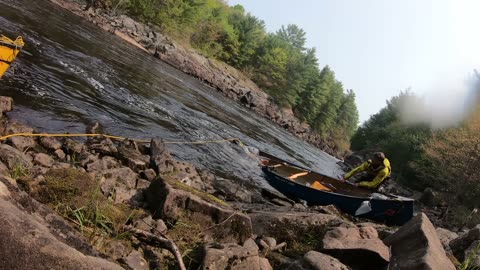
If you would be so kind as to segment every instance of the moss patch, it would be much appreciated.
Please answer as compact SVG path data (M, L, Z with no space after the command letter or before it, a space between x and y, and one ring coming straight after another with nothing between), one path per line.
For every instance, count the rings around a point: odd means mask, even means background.
M284 255L290 257L299 258L309 251L314 250L319 250L322 246L322 240L327 230L328 225L319 226L307 225L284 220L276 223L271 224L267 231L268 235L276 239L278 243L286 242L287 246Z

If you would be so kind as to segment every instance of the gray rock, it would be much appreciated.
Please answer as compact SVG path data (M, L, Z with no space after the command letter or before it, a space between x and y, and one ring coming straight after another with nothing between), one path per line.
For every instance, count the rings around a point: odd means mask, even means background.
M142 219L136 220L133 225L136 228L144 231L151 232L152 228L154 228L154 221L150 215Z
M100 172L104 176L104 180L101 184L101 188L102 192L106 195L112 193L114 188L117 186L123 186L130 190L135 189L137 176L130 168L122 167L123 168L112 169Z
M273 270L272 266L270 264L269 260L265 258L261 257L259 257L259 269L264 270Z
M354 227L353 223L350 223L332 215L317 213L299 212L293 211L289 212L283 211L274 212L270 211L255 211L248 214L252 221L253 227L253 233L257 235L269 235L269 227L286 222L293 224L318 227L318 229L323 229L327 225L333 223L341 224L346 223L350 224Z
M142 174L147 180L151 182L152 181L154 180L157 175L156 174L154 170L152 169L147 169L142 172Z
M461 260L465 259L464 258L464 251L468 249L472 244L475 240L480 240L480 223L473 228L469 231L463 235L451 241L449 244L451 248L454 255Z
M4 144L0 144L0 160L6 165L8 169L12 170L17 167L20 166L25 169L28 170L32 168L33 166L28 157L20 151L8 145Z
M55 150L54 154L61 160L65 160L66 156L63 150L59 149Z
M260 258L258 255L258 247L255 245L240 246L233 243L228 243L223 245L209 244L205 246L205 255L203 260L202 269L206 270L213 269L227 269L238 270L242 269L257 270L264 270L271 269L265 261L260 262Z
M271 248L276 246L277 244L277 243L276 239L275 239L271 237L263 237L263 239L267 245Z
M155 221L155 230L161 233L166 233L168 229L166 225L165 226L165 222L161 219L159 219Z
M373 227L362 227L363 233L356 227L343 227L336 227L328 231L327 232L322 240L323 252L331 255L339 259L344 263L357 269L381 269L387 265L390 260L389 248L379 239L374 236L378 235Z
M88 146L90 150L103 155L115 156L117 154L118 150L114 143L108 138L106 138L104 139L98 143L95 144L91 144Z
M12 110L13 99L11 97L1 96L0 97L0 118L2 113L10 111Z
M112 157L108 156L101 157L103 158L101 159L96 159L96 156L91 156L90 155L89 160L96 160L86 165L86 170L89 172L101 172L107 170L114 169L120 167L120 165L117 160Z
M145 155L143 155L137 150L129 148L123 147L119 147L118 150L118 158L122 161L129 167L136 172L140 172L141 170L145 170L148 166L150 157Z
M52 158L48 155L43 153L39 153L35 155L34 159L34 163L48 168L52 167L54 162Z
M195 195L190 192L175 188L169 185L166 181L158 176L150 185L146 192L146 198L151 212L154 213L153 218L161 218L165 221L173 224L185 213L192 213L204 220L202 225L206 227L216 224L222 223L222 226L216 226L209 229L207 233L217 234L219 240L234 239L238 242L242 242L251 237L252 233L251 221L249 217L239 212L233 210L227 205L223 205L210 203Z
M125 263L131 268L135 270L149 270L149 267L148 263L143 257L139 251L134 250L127 256L129 257L124 258Z
M6 165L2 162L0 162L0 175L9 175L9 170Z
M458 238L458 234L456 233L443 228L436 228L436 231L440 241L442 244L442 245L446 252L451 254L452 252L449 243L454 239Z
M136 189L142 189L140 190L146 189L148 188L151 182L148 181L144 179L138 178L140 179L137 179Z
M420 201L426 205L426 206L433 207L439 204L440 202L439 194L432 189L430 188L426 188L423 193L421 199L420 197Z
M41 145L47 149L53 151L59 150L62 146L62 145L56 138L52 137L41 137L40 142Z
M154 138L151 142L151 162L150 160L151 165L157 173L166 173L173 172L174 166L173 160L162 139Z
M138 29L136 29L136 25L137 23L132 19L124 15L122 15L121 18L122 22L121 20L122 25L127 32L134 32Z
M473 241L469 248L466 249L464 254L464 258L469 260L470 262L469 266L473 269L478 268L480 268L480 240Z
M79 143L69 138L67 138L64 143L63 147L66 153L70 155L78 155L83 151L84 147L85 146L81 143Z
M8 142L16 148L20 150L20 151L24 151L25 149L30 148L35 146L35 140L31 137L25 136L14 136L16 137L11 137L7 139ZM33 133L33 128L27 126L21 123L17 122L12 122L7 125L5 129L5 133L7 134L26 133Z
M383 240L387 246L391 246L392 257L389 267L394 270L421 269L444 270L455 270L455 267L446 255L441 243L432 224L424 213L420 213L415 217L403 226L395 233Z
M137 190L133 189L131 189L122 185L117 185L114 189L114 204L135 204L134 199L134 198L137 194Z
M308 266L308 269L317 270L349 270L351 269L342 263L337 259L325 254L319 252L313 251L309 251L309 252L305 254L303 258L304 264Z
M2 258L2 269L92 269L117 270L124 269L114 263L91 255L87 255L72 247L72 245L80 247L84 241L77 239L70 238L68 231L61 231L69 228L73 230L68 224L64 223L60 226L57 225L63 220L54 218L56 214L46 215L45 221L50 218L51 222L47 225L40 216L45 216L41 214L30 215L5 199L9 197L8 190L4 185L0 183L0 226L0 258ZM31 201L30 207L38 212L40 206ZM57 229L59 231L54 234Z

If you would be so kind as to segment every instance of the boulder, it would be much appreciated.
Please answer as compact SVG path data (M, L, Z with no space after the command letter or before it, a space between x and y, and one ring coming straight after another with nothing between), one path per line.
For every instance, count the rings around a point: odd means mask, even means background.
M469 265L472 269L480 268L480 240L473 241L469 248L466 249L464 253L464 258L470 262Z
M117 153L119 160L120 160L129 167L136 172L140 172L141 170L145 170L148 166L150 157L146 155L143 155L137 150L125 147L119 147L118 150L118 155Z
M114 169L120 167L120 165L117 161L117 160L112 157L108 156L104 156L104 157L100 159L96 159L96 158L97 157L94 156L90 157L90 160L95 160L95 161L86 165L86 170L89 172L102 172L108 170Z
M15 137L10 137L6 140L13 146L21 151L25 150L26 148L30 148L34 147L36 143L33 137L23 136L13 136ZM5 129L5 134L27 133L33 133L34 129L30 127L18 122L12 122L7 125Z
M152 169L148 169L146 170L141 173L142 177L143 177L149 181L150 181L150 182L154 180L157 175L156 174L154 170Z
M39 153L34 156L34 163L48 168L52 167L54 162L52 158L48 155L43 153Z
M174 171L174 165L173 160L162 139L154 138L151 142L151 158L150 162L153 169L158 173L169 173Z
M78 238L73 238L73 229L55 214L47 209L37 209L42 206L28 198L22 200L22 204L29 208L20 208L10 201L5 199L10 196L4 192L0 192L2 195L0 201L0 246L1 269L92 269L117 270L124 269L115 263L93 256L93 252L90 248L86 248L87 245L85 241ZM0 191L8 190L4 184L0 183ZM32 212L37 212L34 216L29 214L25 210ZM83 249L87 254L83 253L75 248ZM37 213L41 210L43 213ZM11 196L19 196L16 194Z
M65 152L70 155L78 155L83 151L84 145L81 143L79 143L69 138L67 138L64 142L63 147Z
M11 111L12 109L13 100L11 97L1 96L0 97L0 117L5 112Z
M149 270L149 266L148 263L143 257L139 251L133 250L127 257L123 259L128 266L132 269L139 270Z
M322 240L323 252L338 258L343 263L356 268L357 269L381 269L387 265L390 260L389 248L379 239L376 230L372 227L363 227L359 229L355 226L341 226L339 227L335 227L327 232Z
M436 231L440 241L441 242L443 247L447 253L451 254L452 252L449 243L454 239L458 238L458 234L456 233L443 228L436 228Z
M310 251L304 255L303 260L303 264L307 266L307 269L318 270L349 270L351 269L342 263L337 259L325 254L315 251Z
M63 150L62 149L59 149L55 150L54 154L61 160L64 160L66 156Z
M420 199L421 202L427 206L432 207L433 207L439 204L440 202L439 193L430 188L426 188L423 193Z
M447 257L433 225L424 213L420 213L403 226L394 234L384 239L384 243L391 248L392 257L391 258L390 269L396 270L411 269L451 270L456 270L451 261Z
M102 171L101 173L105 179L101 184L101 189L104 194L112 193L114 187L120 186L124 186L129 189L135 189L136 185L137 174L130 169L131 168L124 167Z
M9 175L9 170L6 165L2 162L0 162L0 175Z
M62 145L56 138L52 137L41 137L40 142L41 145L47 149L51 151L54 151L59 150L62 146Z
M202 269L206 270L221 269L229 269L233 270L237 269L262 270L268 270L273 269L268 262L269 261L261 260L258 254L258 248L255 243L251 244L248 240L243 246L234 243L220 244L207 244L204 248L204 257L202 265Z
M0 160L6 165L9 170L14 170L14 169L19 167L20 166L24 169L28 170L32 168L33 166L31 162L27 156L25 154L18 150L8 145L4 144L0 144Z
M95 152L96 153L100 153L101 155L105 155L114 156L117 154L118 150L114 143L113 143L111 139L107 138L106 138L97 143L96 143L88 145L88 146L90 150Z
M480 223L473 228L469 231L463 235L451 241L449 244L451 248L453 253L458 259L463 260L464 258L464 252L471 246L474 241L480 240Z
M253 211L248 214L252 221L253 227L253 233L257 235L269 235L270 230L278 224L287 223L300 226L304 225L317 227L321 229L328 225L333 223L337 224L348 223L354 226L354 225L337 217L332 215L319 213L297 212L294 211L290 212L282 211L277 212L267 211Z
M384 239L389 236L396 232L399 229L395 227L391 227L381 224L369 222L361 222L363 223L358 223L356 224L359 228L361 232L363 227L373 227L376 231L377 237L383 240Z
M204 220L202 227L209 228L205 233L212 233L217 239L217 241L228 241L235 240L240 243L251 236L252 232L252 225L249 217L239 212L234 211L230 207L215 200L211 200L211 196L196 190L197 195L193 194L194 190L187 191L182 189L172 187L168 182L158 176L150 185L146 192L146 198L150 209L153 214L153 218L160 218L169 223L174 224L182 216L196 215ZM205 199L212 201L208 203ZM221 226L214 226L217 224L221 224Z

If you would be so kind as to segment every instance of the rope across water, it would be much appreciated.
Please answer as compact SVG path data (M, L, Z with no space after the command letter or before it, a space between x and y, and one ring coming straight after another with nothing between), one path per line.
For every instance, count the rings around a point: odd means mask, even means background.
M47 133L16 133L0 137L0 141L5 140L11 137L21 136L26 137L103 137L118 140L126 140L126 139L141 143L147 143L152 142L149 140L134 139L125 137L104 134L95 134L85 133L71 134L67 133L63 134L61 133L57 134ZM237 141L241 141L237 138L229 138L225 139L216 140L184 141L164 141L165 144L198 144L217 143Z

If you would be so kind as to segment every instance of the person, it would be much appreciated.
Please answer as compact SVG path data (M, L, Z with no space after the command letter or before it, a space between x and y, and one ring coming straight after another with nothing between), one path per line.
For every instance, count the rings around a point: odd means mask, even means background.
M391 170L391 166L389 161L382 152L377 152L373 154L373 158L368 160L344 175L342 179L347 180L353 176L361 172L365 173L355 182L359 182L353 185L357 186L362 187L370 189L376 189L390 176Z

